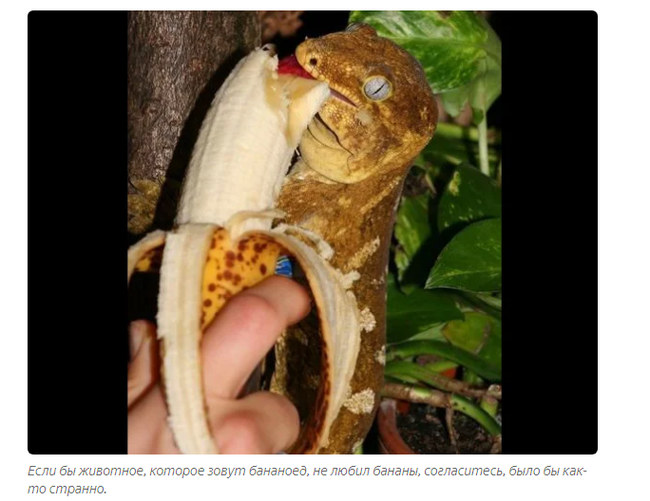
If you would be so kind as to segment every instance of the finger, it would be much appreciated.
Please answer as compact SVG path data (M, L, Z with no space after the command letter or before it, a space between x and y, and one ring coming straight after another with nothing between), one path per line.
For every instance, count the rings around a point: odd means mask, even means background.
M156 328L152 323L142 320L132 322L129 326L129 339L131 354L131 361L128 368L128 408L136 401L150 388L155 384L159 376L159 363L158 344L156 341Z
M284 329L302 319L309 311L309 298L304 289L292 280L282 277L270 277L256 286L237 295L230 300L207 329L203 338L202 350L206 398L235 398L253 370L271 348Z
M267 454L285 451L294 443L298 436L299 430L299 419L297 410L285 397L267 392L258 392L235 402L231 410L221 417L217 419L213 428L215 432L214 440L218 451L224 454Z
M179 452L178 448L175 446L171 430L168 425L167 409L162 390L158 385L151 390L146 392L129 408L128 417L128 454L170 454Z

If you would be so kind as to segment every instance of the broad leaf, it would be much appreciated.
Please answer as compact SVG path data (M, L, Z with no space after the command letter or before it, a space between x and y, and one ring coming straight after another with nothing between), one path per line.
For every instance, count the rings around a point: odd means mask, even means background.
M409 257L414 255L431 235L431 230L429 222L429 218L428 205L430 197L428 193L412 197L404 197L401 202L401 205L396 217L395 235L399 243Z
M501 93L501 62L491 58L486 58L480 65L481 70L473 81L464 86L444 93L440 96L445 109L451 116L458 116L463 110L468 101L473 111L473 121L478 124L482 121L491 105L498 98Z
M445 324L437 324L434 326L427 330L421 332L409 338L409 341L424 340L445 340L443 332L443 328Z
M477 169L466 164L458 166L441 199L438 211L438 227L441 232L457 224L463 225L488 218L496 218L501 217L501 190L493 180L483 174Z
M436 132L433 138L422 151L415 161L416 165L426 168L430 166L441 166L447 164L458 165L462 163L473 164L477 164L479 160L479 147L477 143L467 139L451 137L441 133L439 128ZM491 170L496 170L500 159L500 154L494 146L489 145L488 150L488 158Z
M478 293L474 295L474 296L488 307L500 312L502 309L502 301L501 297L495 297L488 294L482 294Z
M420 289L415 290L408 295L402 293L389 273L388 287L387 326L387 340L392 343L404 341L419 333L426 331L441 323L464 318L463 314L457 306L452 295L443 291L428 291Z
M464 306L474 309L491 316L500 321L502 317L502 301L500 297L496 297L489 293L479 293L467 291L459 291L457 299L461 308Z
M480 292L489 292L501 290L501 219L489 219L474 223L464 229L451 240L439 255L434 266L429 275L426 285L426 289L439 288L448 288Z
M456 320L448 322L443 328L443 334L448 341L455 346L478 356L494 366L501 367L502 352L501 345L501 322L493 317L481 313L471 312L466 312L464 321Z
M425 245L429 244L432 234L429 218L429 204L430 198L429 193L412 197L403 197L401 204L396 216L395 235L399 245L395 253L395 261L398 271L398 277L401 282L406 272ZM430 269L432 264L430 252L426 252L427 261L424 265L424 269ZM426 274L425 270L418 275Z
M445 109L454 116L458 115L468 100L475 111L475 120L478 124L489 107L501 92L501 42L485 19L471 12L465 11L446 12L424 11L353 11L350 21L368 23L376 29L379 35L389 38L406 49L421 62L430 85L435 93L441 93Z

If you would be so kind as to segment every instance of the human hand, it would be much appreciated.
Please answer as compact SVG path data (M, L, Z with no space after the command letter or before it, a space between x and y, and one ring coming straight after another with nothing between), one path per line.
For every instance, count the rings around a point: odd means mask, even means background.
M299 420L297 410L285 397L267 392L259 392L237 399L239 393L253 371L271 348L284 329L305 317L310 309L309 298L303 288L288 278L274 276L235 296L228 302L205 331L201 344L204 386L209 422L217 450L222 453L278 453L292 445L299 433ZM158 345L153 324L137 320L130 325L130 337L133 357L128 372L128 452L132 454L180 453L173 440L172 432L167 423L167 411L159 376Z

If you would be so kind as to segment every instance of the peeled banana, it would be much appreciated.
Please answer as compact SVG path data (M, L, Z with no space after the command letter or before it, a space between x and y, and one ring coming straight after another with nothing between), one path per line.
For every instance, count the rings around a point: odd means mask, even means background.
M327 445L329 430L344 402L355 367L360 341L360 318L356 301L341 273L327 262L331 255L325 242L317 242L316 249L304 242L318 237L284 225L273 226L274 221L283 217L276 207L276 201L301 136L330 93L327 83L277 73L278 60L270 46L254 51L238 64L216 95L202 127L189 165L174 229L170 232L154 231L128 250L128 282L136 271L160 271L157 321L162 353L162 373L170 424L176 444L183 453L196 454L217 453L207 419L203 388L200 349L202 332L230 297L262 280L271 273L280 255L290 255L298 262L308 281L319 318L321 350L320 385L313 409L303 425L300 436L292 452L315 453Z

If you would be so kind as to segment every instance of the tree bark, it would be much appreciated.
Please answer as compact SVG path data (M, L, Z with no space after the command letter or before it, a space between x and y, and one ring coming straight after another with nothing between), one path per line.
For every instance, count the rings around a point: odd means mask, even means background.
M169 229L173 222L182 180L202 122L216 92L227 76L240 59L260 44L260 25L256 11L246 12L133 12L128 15L128 232L131 239L155 228Z

